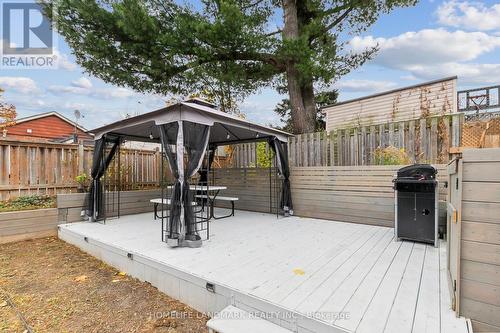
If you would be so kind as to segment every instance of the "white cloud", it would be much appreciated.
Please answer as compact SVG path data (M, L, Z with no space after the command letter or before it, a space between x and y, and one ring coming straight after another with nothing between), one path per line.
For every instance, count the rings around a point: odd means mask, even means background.
M404 75L400 77L400 79L408 81L413 81L418 79L413 75L409 74L411 75Z
M458 75L463 82L486 83L491 83L498 80L498 76L495 77L496 69L500 67L500 63L482 64L472 62L482 55L500 48L500 37L487 34L483 32L468 32L460 31L450 32L444 29L426 29L416 32L408 32L392 38L356 37L350 42L351 48L358 52L368 47L379 46L380 50L375 56L372 63L399 70L408 71L410 75L423 79L433 79L445 76Z
M39 92L36 82L32 79L27 77L0 77L0 86L5 90L11 89L18 92L25 94L30 93L30 94Z
M100 89L95 91L94 94L97 96L104 98L126 98L135 96L139 95L139 94L129 89L120 87L116 87L118 88Z
M84 109L88 109L88 107L87 105L83 103L73 102L67 102L63 104L63 108L70 110L76 110L76 109L80 110Z
M445 2L440 6L438 8L436 13L440 24L455 27L459 27L463 29L480 30L491 30L500 29L500 4L495 4L489 7L480 2L473 2L452 0Z
M395 66L405 65L409 63L432 64L437 61L442 63L453 61L469 61L474 59L485 53L493 51L496 48L500 47L500 37L496 36L492 36L482 32L468 32L460 31L450 32L444 29L425 29L417 32L407 32L395 37L389 38L375 38L371 36L361 37L354 37L350 43L352 49L358 52L370 47L378 45L380 50L375 57L375 62Z
M457 75L462 83L485 84L497 84L500 76L500 64L473 64L452 62L450 63L438 64L434 65L420 66L417 65L409 69L412 73L421 78L430 80L436 78Z
M55 94L65 94L84 95L102 99L124 98L137 97L141 96L141 95L129 89L120 87L114 88L110 88L92 89L92 83L87 79L83 77L79 79L72 81L70 85L66 86L60 85L52 85L47 88L47 90Z
M58 50L54 50L54 54L56 58L56 61L58 68L70 71L76 70L77 66L74 62L70 61L68 55L60 53Z
M83 88L76 86L72 86L52 85L47 88L47 90L55 94L58 94L62 93L66 94L85 95L89 95L91 91L89 89Z
M396 83L389 81L365 80L356 80L342 80L336 83L335 83L334 87L339 89L343 92L376 92L388 90L395 87Z
M82 77L78 79L71 82L72 86L81 88L88 89L92 88L92 83L89 79L85 77Z

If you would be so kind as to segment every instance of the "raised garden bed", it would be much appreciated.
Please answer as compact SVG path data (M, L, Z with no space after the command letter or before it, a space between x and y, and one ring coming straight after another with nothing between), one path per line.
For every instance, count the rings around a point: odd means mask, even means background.
M14 199L4 201L0 201L0 212L8 212L25 210L29 210L51 208L56 208L56 202L55 197L48 196L32 195L27 196L21 196Z

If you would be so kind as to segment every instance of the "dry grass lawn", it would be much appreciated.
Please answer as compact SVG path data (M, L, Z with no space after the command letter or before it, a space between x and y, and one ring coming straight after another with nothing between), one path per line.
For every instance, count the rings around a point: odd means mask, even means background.
M22 318L34 332L206 332L207 317L160 292L149 284L127 276L98 260L84 253L75 247L55 238L46 238L34 240L0 245L0 332L29 332Z

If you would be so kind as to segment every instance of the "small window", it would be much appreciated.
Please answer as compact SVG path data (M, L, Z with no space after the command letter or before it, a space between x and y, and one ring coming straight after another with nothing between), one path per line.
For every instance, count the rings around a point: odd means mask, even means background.
M28 128L27 131L27 133L31 134L32 133L32 129Z

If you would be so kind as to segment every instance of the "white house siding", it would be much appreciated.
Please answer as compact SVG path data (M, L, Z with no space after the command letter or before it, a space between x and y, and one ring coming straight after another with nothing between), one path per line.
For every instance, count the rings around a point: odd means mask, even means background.
M451 77L400 89L394 90L348 101L343 102L324 108L324 112L326 115L326 130L329 131L335 129L342 128L357 127L363 125L373 125L419 118L423 116L445 114L453 113L457 112L456 87L456 77Z

